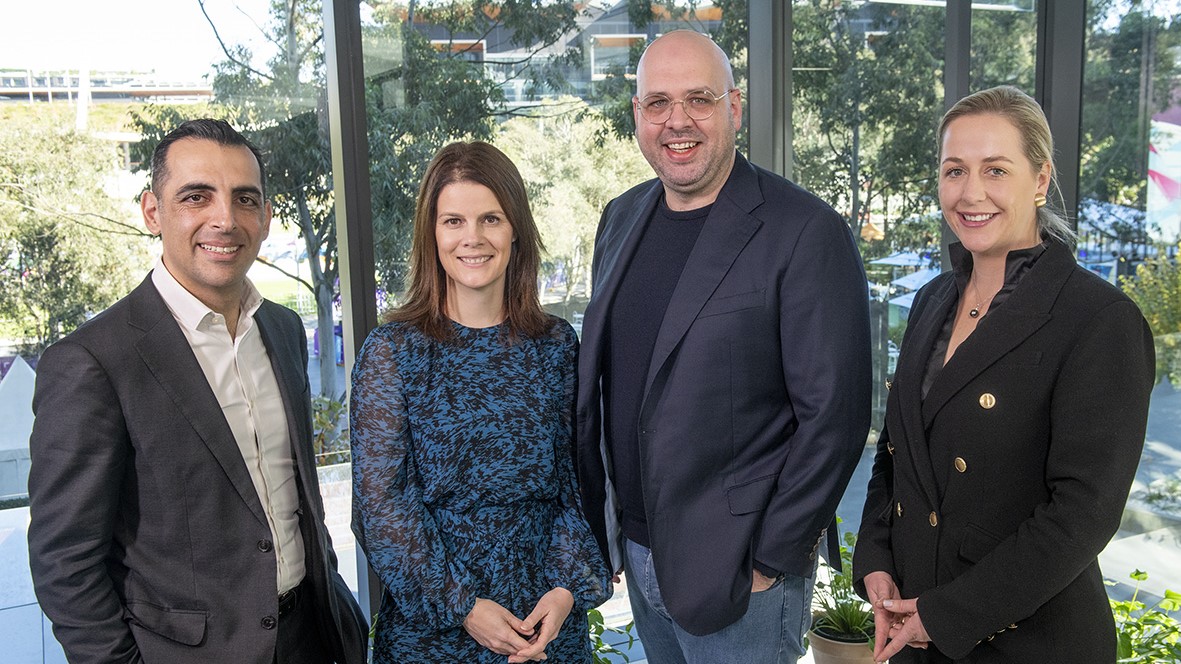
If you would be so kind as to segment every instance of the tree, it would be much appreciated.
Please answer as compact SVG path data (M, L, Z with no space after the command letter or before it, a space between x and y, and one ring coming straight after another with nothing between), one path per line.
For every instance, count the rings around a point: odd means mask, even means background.
M935 129L942 111L943 98L941 85L943 13L931 8L879 5L854 6L832 0L813 0L793 10L796 71L793 83L793 109L796 162L795 174L800 183L845 214L854 233L860 236L864 224L874 219L885 238L862 245L866 259L901 249L927 248L898 246L897 241L906 237L938 240L937 228L925 227L917 233L893 233L895 226L904 223L929 224L927 215L934 207Z
M149 263L146 232L125 220L131 215L106 193L104 187L111 173L117 171L117 152L114 145L60 127L57 118L32 115L22 118L9 118L0 125L0 310L11 331L22 339L21 354L34 356L128 292Z
M631 187L652 177L652 171L630 138L607 137L601 144L596 144L597 122L585 122L586 114L595 114L578 100L561 100L538 109L535 117L515 118L503 124L495 142L516 163L529 190L531 208L547 250L547 272L561 276L563 303L568 305L580 285L583 296L590 295L590 269L594 239L601 211L610 200Z
M1150 117L1170 106L1177 69L1176 51L1181 45L1181 21L1153 15L1153 2L1112 3L1097 1L1088 16L1093 16L1085 70L1082 127L1082 151L1080 169L1080 196L1141 209L1146 206L1147 168Z

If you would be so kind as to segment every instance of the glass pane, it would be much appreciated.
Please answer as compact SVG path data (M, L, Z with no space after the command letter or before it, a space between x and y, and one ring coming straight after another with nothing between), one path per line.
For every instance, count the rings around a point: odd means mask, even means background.
M1014 85L1030 94L1034 92L1037 24L1034 2L1030 1L1023 3L972 3L971 24L971 47L970 88L972 92L1003 84Z
M443 1L417 4L412 14L401 3L372 1L362 5L363 39L379 308L385 310L399 303L404 293L416 195L422 175L435 152L452 140L489 140L511 157L526 181L532 210L546 247L540 278L543 305L551 312L569 319L578 330L590 292L590 261L598 219L606 202L653 175L631 137L635 66L644 47L653 37L678 27L707 32L732 56L738 88L746 86L746 7L744 2L581 3L572 1L534 4L532 10L499 11L510 3L491 2L475 15L455 10L471 3ZM602 610L608 625L624 625L631 619L624 586ZM633 660L643 651L636 645Z
M881 3L851 3L834 0L813 0L793 3L793 132L794 172L800 184L833 205L846 218L858 239L871 285L871 320L874 349L874 427L879 429L886 399L885 382L891 375L913 293L939 272L940 215L935 197L935 128L943 110L942 69L945 10L939 7ZM850 494L841 510L849 529L855 530L861 511L856 497ZM865 492L858 476L850 486Z
M1181 108L1175 95L1181 30L1177 2L1121 3L1093 0L1088 3L1080 166L1079 262L1125 290L1140 306L1155 334L1158 384L1153 392L1144 451L1119 533L1100 559L1106 576L1127 585L1112 589L1112 596L1127 597L1133 589L1129 574L1138 568L1149 574L1140 591L1160 597L1165 589L1181 589L1181 567L1175 564L1181 544L1181 424L1176 415L1181 408L1181 284L1177 261L1178 242L1181 238Z

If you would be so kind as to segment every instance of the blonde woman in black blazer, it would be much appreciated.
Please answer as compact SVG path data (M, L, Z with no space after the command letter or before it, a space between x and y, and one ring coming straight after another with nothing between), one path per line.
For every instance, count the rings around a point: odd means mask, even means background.
M943 214L960 241L950 247L954 269L931 282L916 298L891 389L853 564L859 589L875 608L875 660L899 662L1115 662L1116 634L1097 558L1116 530L1142 450L1154 365L1152 334L1137 307L1117 289L1076 264L1069 246L1074 234L1044 203L1053 184L1052 143L1045 117L1034 100L1013 87L981 91L958 102L941 122L939 192Z

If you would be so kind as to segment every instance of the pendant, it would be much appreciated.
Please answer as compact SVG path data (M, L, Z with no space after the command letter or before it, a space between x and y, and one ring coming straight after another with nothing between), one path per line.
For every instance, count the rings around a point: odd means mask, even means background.
M970 309L969 314L970 318L976 319L979 315L979 308L977 307L973 307L975 308Z

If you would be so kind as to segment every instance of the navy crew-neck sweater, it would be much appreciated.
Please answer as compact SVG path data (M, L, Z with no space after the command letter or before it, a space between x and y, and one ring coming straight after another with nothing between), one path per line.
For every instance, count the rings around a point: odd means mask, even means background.
M604 391L606 438L611 460L613 481L622 514L621 525L624 536L646 547L651 547L645 514L641 482L639 438L639 419L644 387L655 341L671 297L712 206L686 211L673 211L666 207L663 197L644 232L635 255L627 267L616 295L610 307L607 329L608 350L604 370Z

